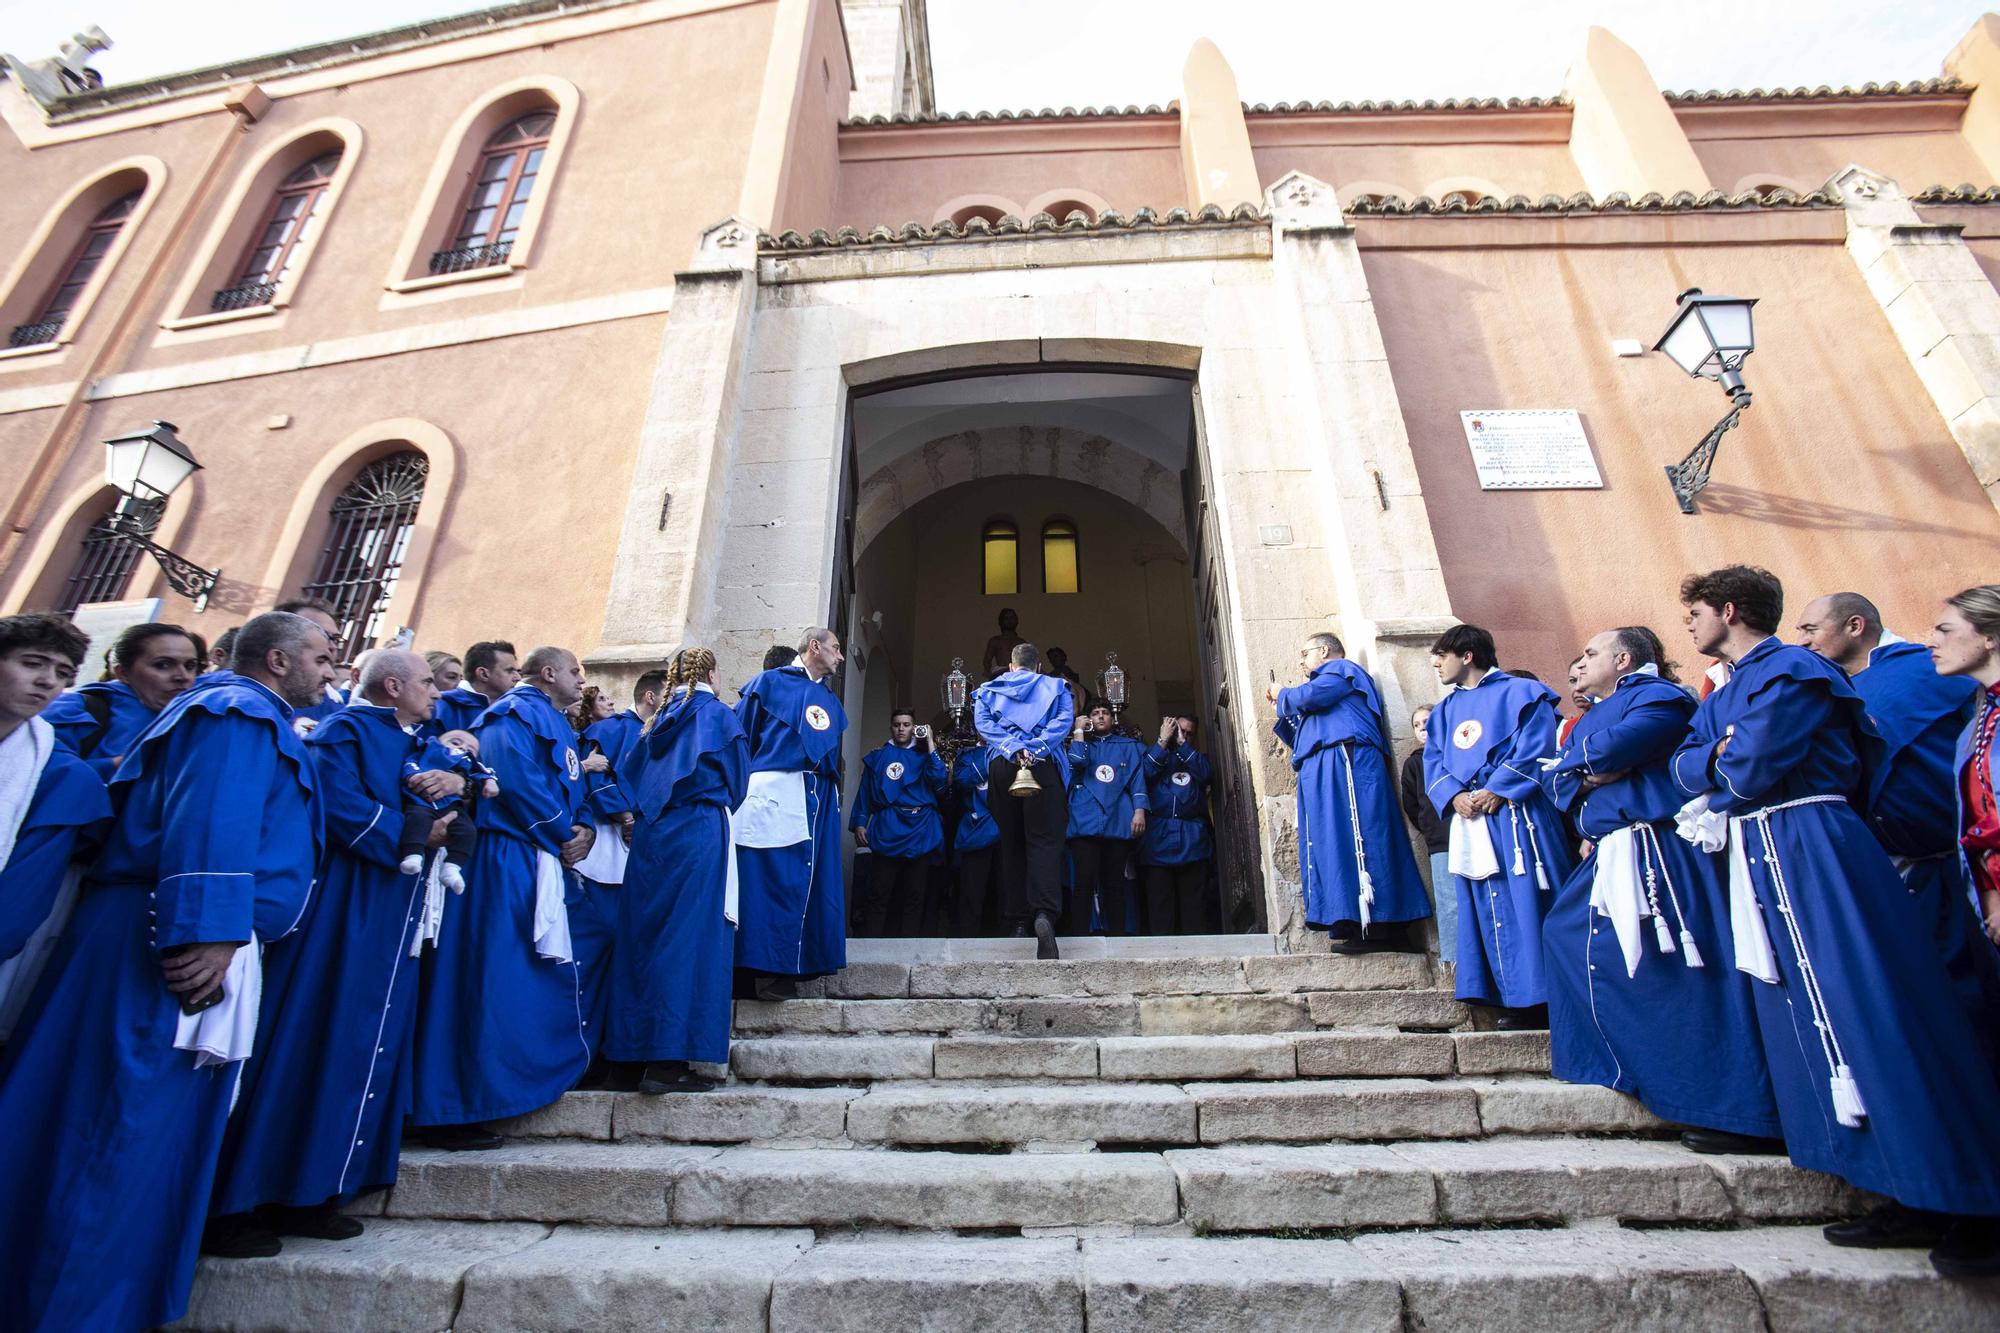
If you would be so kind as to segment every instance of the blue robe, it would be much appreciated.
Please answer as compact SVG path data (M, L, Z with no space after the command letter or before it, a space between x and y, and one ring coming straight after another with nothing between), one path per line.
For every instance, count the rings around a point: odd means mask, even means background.
M433 735L456 730L471 731L479 717L490 704L485 696L462 684L440 693L429 730Z
M392 710L363 702L342 710L312 732L307 743L325 805L326 841L318 888L295 936L267 950L255 1058L247 1064L236 1110L229 1123L209 1212L215 1215L240 1214L267 1203L306 1208L395 1183L403 1121L411 1103L411 1040L416 1014L419 962L409 956L423 902L423 877L399 873L397 852L406 764L424 744L400 727Z
M942 757L934 752L927 755L910 748L887 743L863 757L863 769L849 828L866 829L869 849L877 855L911 860L937 856L943 846L943 825L939 802L949 782Z
M102 857L0 1067L0 1319L7 1330L134 1329L169 1323L184 1312L222 1136L241 1065L196 1066L194 1054L173 1048L181 1008L160 975L160 951L192 942L277 941L297 924L310 896L320 837L319 799L307 753L291 728L291 709L261 684L236 678L174 699L121 766L113 788L115 821Z
M1297 781L1299 853L1307 925L1321 930L1342 923L1403 923L1430 918L1433 908L1417 867L1397 800L1378 689L1367 671L1349 659L1337 658L1317 666L1307 681L1279 692L1274 731L1290 750ZM1363 866L1372 889L1372 902L1363 904Z
M435 950L425 956L415 1046L414 1122L422 1126L475 1123L519 1115L552 1103L574 1085L589 1063L591 1042L576 963L544 959L536 952L534 929L538 851L556 855L582 820L583 785L574 729L542 691L525 683L495 702L475 724L482 762L496 774L501 794L479 803L479 848L465 872L467 892L446 902ZM562 871L572 903L580 894L578 878Z
M623 1061L693 1060L720 1064L728 1062L735 928L723 914L731 844L729 814L744 798L749 772L749 746L734 712L708 691L698 689L675 697L642 742L646 751L632 795L639 818L623 887L618 893L618 935L612 963L612 986L616 994L604 1046L607 1058Z
M1149 810L1145 746L1127 736L1090 734L1082 743L1072 742L1065 747L1070 773L1069 818L1066 837L1093 837L1132 841L1131 823L1135 811Z
M109 782L118 760L128 752L157 714L142 701L128 683L121 681L90 682L55 698L40 715L54 728L57 738L72 752L81 755L88 746L87 761L103 781ZM101 729L86 707L92 697L103 700L108 707L107 722Z
M1191 864L1208 859L1213 855L1213 833L1207 817L1207 791L1214 774L1211 761L1191 745L1177 741L1172 747L1150 746L1144 755L1148 782L1149 818L1139 851L1140 864L1170 866Z
M1684 799L1666 771L1698 705L1687 691L1654 675L1634 672L1581 717L1541 784L1546 795L1592 841L1634 826L1641 877L1652 878L1651 896L1675 952L1663 952L1655 920L1639 921L1640 962L1630 975L1610 918L1590 907L1602 849L1580 863L1558 891L1542 925L1553 1069L1559 1080L1612 1087L1635 1096L1656 1115L1679 1124L1774 1138L1781 1130L1755 1019L1750 979L1735 969L1728 931L1726 868L1720 855L1703 851L1677 836L1674 818ZM1624 778L1585 790L1585 775L1625 773ZM1689 967L1688 936L1704 966Z
M1034 763L1052 759L1066 785L1070 780L1067 738L1073 725L1074 705L1069 685L1058 678L1015 668L977 687L973 693L973 714L976 731L994 753L1012 760L1025 751Z
M343 690L329 687L321 700L312 705L294 710L295 719L308 719L315 726L333 717L346 707L347 699ZM308 734L312 728L308 727L303 729Z
M1854 804L1864 798L1883 747L1865 718L1863 702L1844 672L1808 651L1772 638L1743 654L1729 680L1702 704L1670 770L1683 793L1710 796L1710 809L1730 814L1780 980L1751 984L1762 1038L1791 1159L1914 1207L1961 1214L2000 1215L2000 1163L1984 1132L2000 1122L2000 1088L1937 954L1922 914ZM1833 1077L1844 1066L1866 1112L1858 1127L1840 1124Z
M101 840L113 812L104 783L92 766L58 743L51 748L4 866L0 866L0 962L18 954L52 910L75 861L88 855Z
M619 886L579 874L573 896L570 921L588 1030L594 1033L605 1032L615 990L610 983L619 916ZM644 722L629 710L586 728L579 749L586 757L592 747L604 754L611 767L603 773L585 773L585 810L600 839L623 838L622 817L632 812L628 778L622 769L636 767L627 760Z
M983 744L961 751L954 765L953 782L960 794L961 809L953 843L954 857L960 857L965 853L989 849L997 844L998 830L988 805L988 779L994 753L990 746Z
M837 972L845 966L846 913L840 845L839 760L846 719L838 698L824 682L812 682L804 668L794 665L763 672L746 684L735 711L751 749L751 772L804 772L808 839L784 848L739 847L740 910L737 937L737 966L767 974L811 977Z
M1501 873L1478 882L1453 875L1460 907L1456 995L1464 1001L1523 1008L1547 1001L1540 925L1552 900L1552 889L1569 878L1575 857L1563 820L1540 790L1540 760L1555 753L1556 696L1544 686L1494 669L1469 689L1449 690L1430 718L1425 755L1426 794L1442 819L1455 819L1450 801L1461 792L1484 788L1508 803L1487 821Z

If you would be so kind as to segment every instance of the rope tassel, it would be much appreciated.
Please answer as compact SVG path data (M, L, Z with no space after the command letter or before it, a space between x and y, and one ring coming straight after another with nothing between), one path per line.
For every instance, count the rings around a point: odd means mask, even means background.
M1684 928L1679 936L1683 947L1685 965L1690 968L1705 968L1705 962L1692 933Z
M1655 914L1653 918L1658 946L1663 954L1670 954L1676 952L1676 948L1671 930L1661 916Z
M1830 1083L1833 1104L1839 1124L1851 1128L1860 1128L1868 1114L1849 1065L1841 1064L1835 1067Z

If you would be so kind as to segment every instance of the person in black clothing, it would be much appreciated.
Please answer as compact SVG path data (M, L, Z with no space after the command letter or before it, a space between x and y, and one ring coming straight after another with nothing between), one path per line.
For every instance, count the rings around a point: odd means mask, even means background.
M1399 798L1405 816L1422 838L1428 857L1428 869L1439 939L1440 961L1455 967L1458 907L1455 888L1447 867L1448 829L1425 794L1424 755L1431 706L1417 708L1411 717L1416 745L1405 758L1400 771Z

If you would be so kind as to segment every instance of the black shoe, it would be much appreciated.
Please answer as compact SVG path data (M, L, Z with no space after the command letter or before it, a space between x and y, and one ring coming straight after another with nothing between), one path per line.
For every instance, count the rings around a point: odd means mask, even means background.
M1503 1006L1497 1010L1494 1022L1496 1031L1513 1031L1547 1030L1549 1024L1546 1004L1512 1008Z
M221 1258L238 1259L274 1257L282 1252L283 1244L277 1233L247 1214L211 1218L204 1228L200 1248L202 1254Z
M1037 960L1057 960L1060 956L1057 943L1054 924L1046 913L1037 913L1034 923L1033 930L1037 943Z
M638 1081L636 1090L644 1095L657 1096L673 1093L700 1093L712 1091L721 1085L715 1081L693 1073L685 1061L665 1061L646 1064L643 1076Z
M471 1124L417 1127L411 1133L420 1144L449 1151L481 1151L502 1147L507 1140L484 1125Z
M1948 1220L1935 1214L1890 1202L1880 1206L1859 1218L1826 1226L1822 1234L1830 1244L1844 1247L1878 1249L1922 1249L1941 1245L1945 1238Z
M1951 1278L1980 1278L2000 1275L2000 1219L1960 1217L1949 1220L1942 1240L1932 1250L1929 1257L1933 1267L1940 1275Z
M614 1092L628 1092L636 1090L646 1068L644 1062L608 1061L601 1082L603 1090Z
M275 1206L263 1211L271 1230L281 1236L295 1236L333 1241L354 1239L364 1233L364 1225L360 1220L340 1213L332 1203L315 1207L289 1207Z
M1009 933L1009 938L1029 938L1032 932L1026 923L1016 923Z
M1694 1152L1704 1154L1785 1155L1787 1151L1785 1140L1702 1128L1688 1128L1680 1134L1682 1145Z
M754 993L757 1000L767 1002L775 1002L789 1000L798 998L798 983L795 978L775 976L758 976L754 983Z

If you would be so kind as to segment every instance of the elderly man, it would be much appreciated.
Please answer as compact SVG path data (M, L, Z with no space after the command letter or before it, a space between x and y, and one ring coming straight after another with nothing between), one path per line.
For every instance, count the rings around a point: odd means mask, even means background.
M1334 952L1418 951L1425 947L1409 938L1409 925L1433 914L1397 809L1381 697L1369 673L1347 659L1339 638L1324 632L1307 636L1300 649L1301 683L1285 689L1272 682L1266 696L1276 707L1275 733L1289 748L1297 778L1299 851L1307 924L1330 932Z
M582 696L583 671L575 655L560 647L538 647L523 662L523 681L488 708L474 725L483 764L495 774L500 794L478 803L479 844L466 876L466 895L446 905L435 952L425 958L415 1046L415 1095L411 1117L428 1143L455 1150L495 1147L502 1141L484 1122L522 1114L553 1102L574 1085L589 1063L594 1033L588 1030L569 925L568 897L578 890L571 868L588 853L595 835L583 806L582 772L574 728L562 714Z
M735 710L752 752L747 794L734 822L740 889L737 967L753 975L757 999L780 1000L797 996L797 979L836 973L845 965L845 906L840 849L839 762L846 717L831 684L844 659L838 637L830 628L808 629L793 664L760 673L745 686Z
M112 784L119 815L31 1009L0 1066L0 1326L11 1328L142 1328L173 1322L184 1312L218 1153L243 1061L251 1055L264 945L292 931L308 902L321 836L320 800L311 762L292 725L295 709L321 699L333 677L332 651L323 631L302 617L275 611L247 622L236 641L230 677L175 697L126 758Z
M403 1118L411 1103L409 1048L416 1015L418 965L414 958L424 906L425 877L398 870L403 787L435 799L464 789L465 777L450 771L427 771L405 778L406 765L423 747L414 733L431 717L437 692L425 659L405 650L381 649L367 654L354 701L314 731L308 741L324 803L327 841L318 884L296 936L268 951L255 1059L247 1068L218 1169L205 1250L224 1256L274 1253L281 1234L344 1240L360 1233L362 1224L335 1211L340 1203L395 1181Z

